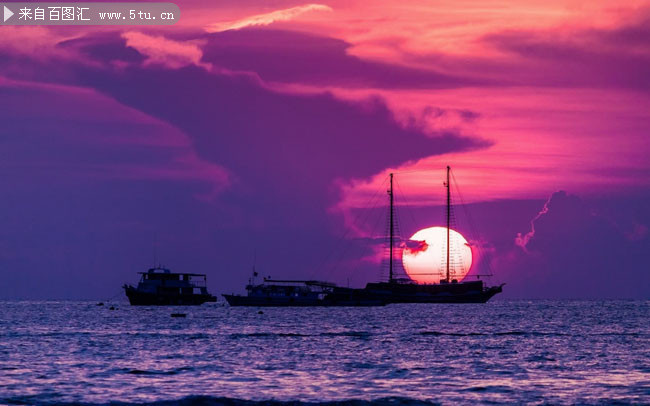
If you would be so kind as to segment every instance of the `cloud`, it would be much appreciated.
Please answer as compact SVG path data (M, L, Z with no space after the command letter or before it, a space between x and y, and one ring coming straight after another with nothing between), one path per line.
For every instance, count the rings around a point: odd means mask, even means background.
M449 88L474 85L479 84L472 79L452 74L444 74L432 69L421 69L395 64L361 59L349 53L351 44L340 39L292 31L269 29L250 29L248 30L220 32L207 36L203 45L203 61L235 71L255 72L263 81L318 86L342 86L348 88L388 88L392 89L407 88L415 89L430 88Z
M540 211L530 222L531 230L525 234L518 233L514 243L523 249L527 254L533 251L542 252L548 244L552 244L552 240L545 240L551 235L556 233L566 235L573 233L580 233L583 228L587 228L591 226L598 226L593 222L603 220L591 213L588 208L578 196L568 194L564 191L557 191L551 195Z
M493 70L484 64L487 69L498 75L499 68L502 79L527 84L538 84L546 86L575 87L616 87L642 90L646 91L650 90L650 83L647 79L650 68L650 55L647 44L650 40L650 17L646 17L640 21L625 22L615 28L603 29L599 28L550 31L510 30L487 35L482 39L488 46L492 46L505 53L497 62ZM481 63L475 65L480 68Z
M15 171L15 179L29 179L30 183L37 184L47 179L61 185L69 182L154 181L177 182L192 182L200 185L195 196L207 197L214 196L228 184L228 173L219 166L199 159L186 136L176 128L138 111L119 104L114 100L90 89L75 86L44 84L5 79L0 76L0 120L3 124L0 130L4 155L0 167L8 173Z
M205 28L206 31L211 33L232 30L236 30L247 27L256 26L266 26L275 22L291 20L305 13L312 11L332 11L332 8L326 5L318 4L308 4L285 9L279 10L268 13L256 15L231 22L217 23L211 25Z
M640 282L647 278L646 265L650 260L650 239L646 238L642 227L636 227L628 231L623 229L595 203L562 191L554 192L531 222L531 230L525 234L517 234L515 250L499 252L495 268L511 289L513 297L614 298L648 297L648 285ZM623 198L615 201L616 215L630 218L627 222L635 222L635 207L640 203L633 199Z
M565 197L566 192L562 191L558 191L549 198L540 211L530 222L531 230L524 234L518 233L515 239L515 244L520 247L526 252L528 252L526 246L530 240L534 237L535 233L535 222L537 221L548 212L551 201L556 194L564 195Z
M403 244L404 250L409 254L416 255L422 252L424 252L428 249L428 245L426 241L422 240L423 241L415 240L406 240Z
M76 55L69 50L63 49L57 46L61 42L75 38L80 36L77 34L64 35L65 31L54 30L41 26L29 27L3 26L0 38L0 52L4 53L8 53L15 57L27 56L40 61L56 58L70 59Z
M186 66L193 65L210 70L211 64L202 62L203 53L199 46L194 42L173 40L160 36L154 36L134 31L130 31L121 34L126 41L126 46L131 47L147 57L143 64L148 65L161 65L173 69L178 69Z
M650 53L646 44L650 41L650 8L633 9L634 17L609 17L607 24L590 21L578 24L567 21L549 26L545 23L540 26L521 24L490 25L479 29L459 44L456 38L439 37L436 29L433 38L425 37L428 41L415 49L404 44L411 42L410 38L383 41L384 45L395 49L395 56L381 60L399 61L404 64L423 68L430 67L442 73L452 74L475 80L479 86L491 87L534 86L556 88L580 88L650 90L650 83L647 79L650 65ZM472 52L454 52L454 48L472 44ZM444 39L447 46L453 44L451 50L431 45ZM457 32L463 33L472 32L464 27ZM354 49L359 48L359 40L353 41Z

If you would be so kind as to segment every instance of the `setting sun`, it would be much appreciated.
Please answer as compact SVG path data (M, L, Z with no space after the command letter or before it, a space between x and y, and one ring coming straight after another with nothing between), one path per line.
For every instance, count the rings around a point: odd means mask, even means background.
M443 227L429 227L416 232L410 239L403 251L402 258L404 267L409 277L419 283L437 283L446 277L447 228ZM459 233L451 228L450 233L450 279L463 280L471 268L472 262L472 251L466 239Z

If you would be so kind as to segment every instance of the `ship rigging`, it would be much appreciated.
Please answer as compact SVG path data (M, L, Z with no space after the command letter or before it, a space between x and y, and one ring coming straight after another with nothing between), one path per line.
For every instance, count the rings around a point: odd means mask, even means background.
M375 297L386 303L483 303L502 291L503 285L487 287L480 278L481 274L476 274L477 281L457 280L453 258L460 253L460 247L452 247L455 241L451 237L453 222L453 214L451 200L451 167L446 166L446 180L444 184L446 190L445 221L446 225L445 229L446 237L443 273L437 283L418 284L412 277L414 273L405 272L407 277L396 277L395 257L396 241L396 220L394 184L394 173L389 174L389 206L388 221L389 225L388 282L369 282L364 289L370 297ZM399 249L404 250L403 242ZM433 270L435 264L429 264ZM487 260L485 266L489 267Z

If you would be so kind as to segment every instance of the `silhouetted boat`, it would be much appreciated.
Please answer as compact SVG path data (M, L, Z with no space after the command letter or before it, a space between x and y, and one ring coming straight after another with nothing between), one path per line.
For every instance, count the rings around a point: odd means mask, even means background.
M389 205L389 277L387 282L378 282L368 283L364 289L367 296L387 303L485 303L492 297L502 291L502 285L494 286L485 286L482 280L470 281L459 281L450 278L450 256L451 202L450 177L450 167L447 166L447 178L444 184L447 190L446 213L447 239L446 249L445 274L438 283L425 284L417 283L409 277L399 278L395 276L394 263L395 233L395 212L393 186L393 173L390 174Z
M380 306L384 304L383 300L368 296L367 292L362 289L344 288L332 283L312 280L303 281L299 280L275 280L264 278L262 283L255 284L256 271L246 287L247 295L222 295L231 306L262 306L291 307L322 306Z
M139 272L141 278L136 288L126 284L123 287L131 305L198 305L208 302L216 302L217 298L213 295L209 294L207 290L205 274L185 273L174 273L167 269L160 267L154 267L145 272Z
M224 297L231 306L379 306L392 303L485 303L496 294L502 292L502 285L486 287L482 280L468 281L461 281L451 278L450 265L450 254L451 204L449 176L451 167L447 167L447 209L446 213L447 225L446 274L438 283L424 284L416 282L409 277L396 277L394 270L395 226L395 212L393 186L393 173L390 174L390 188L388 192L390 200L389 225L389 276L387 282L370 282L363 289L346 288L340 287L332 283L312 280L274 280L265 277L262 283L256 284L255 279L257 272L253 272L253 276L246 287L247 295L223 294Z

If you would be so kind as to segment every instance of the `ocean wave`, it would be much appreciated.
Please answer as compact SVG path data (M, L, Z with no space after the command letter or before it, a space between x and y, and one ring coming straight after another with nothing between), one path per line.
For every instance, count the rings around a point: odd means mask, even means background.
M191 367L181 367L170 370L164 371L149 370L131 369L125 369L124 372L128 374L139 375L174 375L182 373L186 371L191 371L195 369Z
M433 336L455 336L459 337L472 336L570 336L570 334L562 333L531 332L519 331L492 332L488 333L474 332L463 333L453 332L426 331L421 331L418 335Z
M381 398L374 400L366 400L354 399L320 402L265 400L248 400L233 398L205 396L190 396L178 399L137 403L114 401L103 403L93 403L63 402L50 399L49 401L43 396L36 395L34 396L28 396L3 399L0 398L0 402L12 405L31 405L35 404L47 406L160 406L258 406L266 405L271 406L421 406L440 405L432 401L400 397L391 397Z
M365 338L369 338L372 334L367 332L359 331L343 331L341 332L325 332L318 334L285 333L256 332L254 333L238 333L230 334L229 338L233 339L250 338L278 338L287 337L291 338L296 337L300 338L303 337L342 337Z
M302 334L298 333L275 333L259 332L254 333L239 333L229 334L229 338L233 339L250 338L268 338L289 337L308 337L309 335Z
M344 331L342 332L325 332L320 334L321 336L340 337L347 337L366 338L370 337L372 334L367 332L361 331Z

